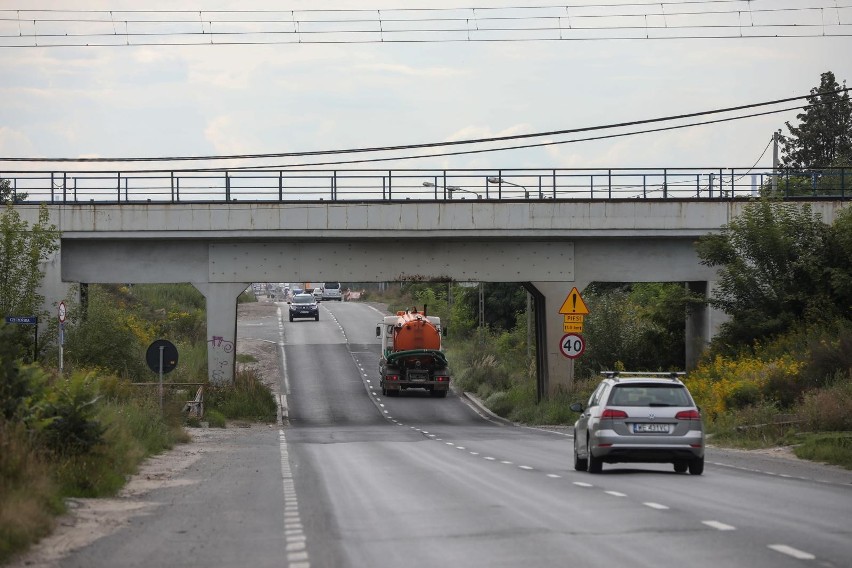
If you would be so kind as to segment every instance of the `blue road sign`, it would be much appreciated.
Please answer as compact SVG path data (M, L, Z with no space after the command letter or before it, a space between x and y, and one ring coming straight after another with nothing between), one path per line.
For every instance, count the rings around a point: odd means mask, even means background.
M6 323L8 323L34 325L38 323L38 316L6 316L5 319Z

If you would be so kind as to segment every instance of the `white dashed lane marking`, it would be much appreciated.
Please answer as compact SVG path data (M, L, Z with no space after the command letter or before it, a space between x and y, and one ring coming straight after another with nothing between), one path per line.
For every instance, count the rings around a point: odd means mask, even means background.
M284 498L284 529L285 547L287 562L290 567L309 568L309 556L307 550L307 540L300 517L298 503L292 471L290 467L285 431L280 428L279 433L279 443L281 458L281 464L282 486Z
M813 554L782 544L774 544L768 546L768 548L800 560L812 560L816 558Z
M709 521L702 521L702 523L712 528L722 531L731 531L736 530L736 527L722 523L721 522L708 520Z
M642 504L650 508L658 510L665 510L669 509L669 507L658 503L652 502L645 502Z

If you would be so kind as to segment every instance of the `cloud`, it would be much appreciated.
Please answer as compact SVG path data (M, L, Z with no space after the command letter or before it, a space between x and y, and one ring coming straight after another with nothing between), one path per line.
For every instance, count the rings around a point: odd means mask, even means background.
M0 129L0 156L15 157L32 157L34 150L32 142L24 132L3 126Z
M418 78L450 78L464 75L464 70L450 67L416 67L408 65L393 63L372 63L359 65L355 68L361 70L375 72L385 75L394 75Z
M532 131L530 124L523 123L504 128L496 132L487 126L482 126L468 125L454 132L446 138L446 141L455 141L471 139L490 138L509 136Z

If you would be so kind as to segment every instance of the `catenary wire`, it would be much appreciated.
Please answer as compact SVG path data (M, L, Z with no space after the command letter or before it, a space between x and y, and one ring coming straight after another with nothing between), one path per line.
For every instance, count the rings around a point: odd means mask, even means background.
M817 6L803 6L758 8L743 0L715 1L606 4L581 4L557 6L407 9L269 10L167 10L163 11L145 10L106 11L102 10L0 10L0 14L14 15L0 19L18 23L18 34L0 35L0 39L29 38L36 43L0 44L0 47L48 47L136 45L244 45L306 43L441 43L451 41L506 41L652 39L702 39L738 37L730 34L707 34L650 36L651 30L739 30L739 37L843 37L849 34L836 31L851 25L841 21L840 12L852 6L835 2ZM113 33L48 33L38 31L38 23L93 24L110 24ZM819 21L811 23L801 21L774 23L755 22L755 15L775 13L812 13L820 13ZM674 25L668 20L679 16L696 17L737 16L737 25ZM576 26L579 21L597 18L644 18L644 26ZM202 31L130 32L129 25L199 25ZM217 29L212 26L260 24L293 26L289 30L232 31ZM564 38L563 33L624 31L645 32L645 38L638 35ZM476 37L483 33L559 32L559 37L518 38L514 37ZM392 29L387 24L437 23L454 22L458 27L418 29ZM655 9L655 11L594 14L570 13L569 10L628 8ZM103 14L104 18L21 18L21 14ZM670 7L735 4L741 7L727 10L676 11ZM314 39L330 34L379 34L378 38L338 40ZM461 39L394 37L395 34L429 34L464 34ZM67 42L68 38L103 38L108 36L125 39L124 43ZM140 15L178 14L194 19L141 19ZM336 25L369 24L366 28L328 29L312 29L311 27ZM357 18L322 19L308 14L356 14ZM530 15L481 16L494 11L512 12L521 10ZM186 41L143 41L152 37L176 37L191 38ZM387 15L428 13L429 17L401 18ZM489 27L490 22L522 23L514 27ZM289 18L256 19L257 15L289 14ZM244 36L272 36L256 41L233 41ZM548 26L522 27L526 22L557 22ZM826 9L836 14L837 22L825 22ZM664 19L664 25L648 25L648 17ZM20 25L23 20L34 28L25 34ZM125 24L124 33L115 29L115 22ZM234 14L247 15L255 19L234 19ZM770 33L758 34L753 29L769 28ZM47 43L50 38L61 38L65 43ZM821 33L802 33L808 29L821 29ZM749 21L744 23L741 16L749 14ZM553 10L564 10L565 14L552 14ZM282 34L292 38L280 42ZM369 14L375 18L365 19L361 14ZM225 14L229 20L213 16ZM204 29L205 15L208 29ZM122 15L138 16L133 19Z

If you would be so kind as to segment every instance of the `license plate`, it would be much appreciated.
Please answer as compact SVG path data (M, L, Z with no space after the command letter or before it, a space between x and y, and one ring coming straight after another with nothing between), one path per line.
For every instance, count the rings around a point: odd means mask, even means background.
M633 433L669 433L669 424L645 423L633 423Z

